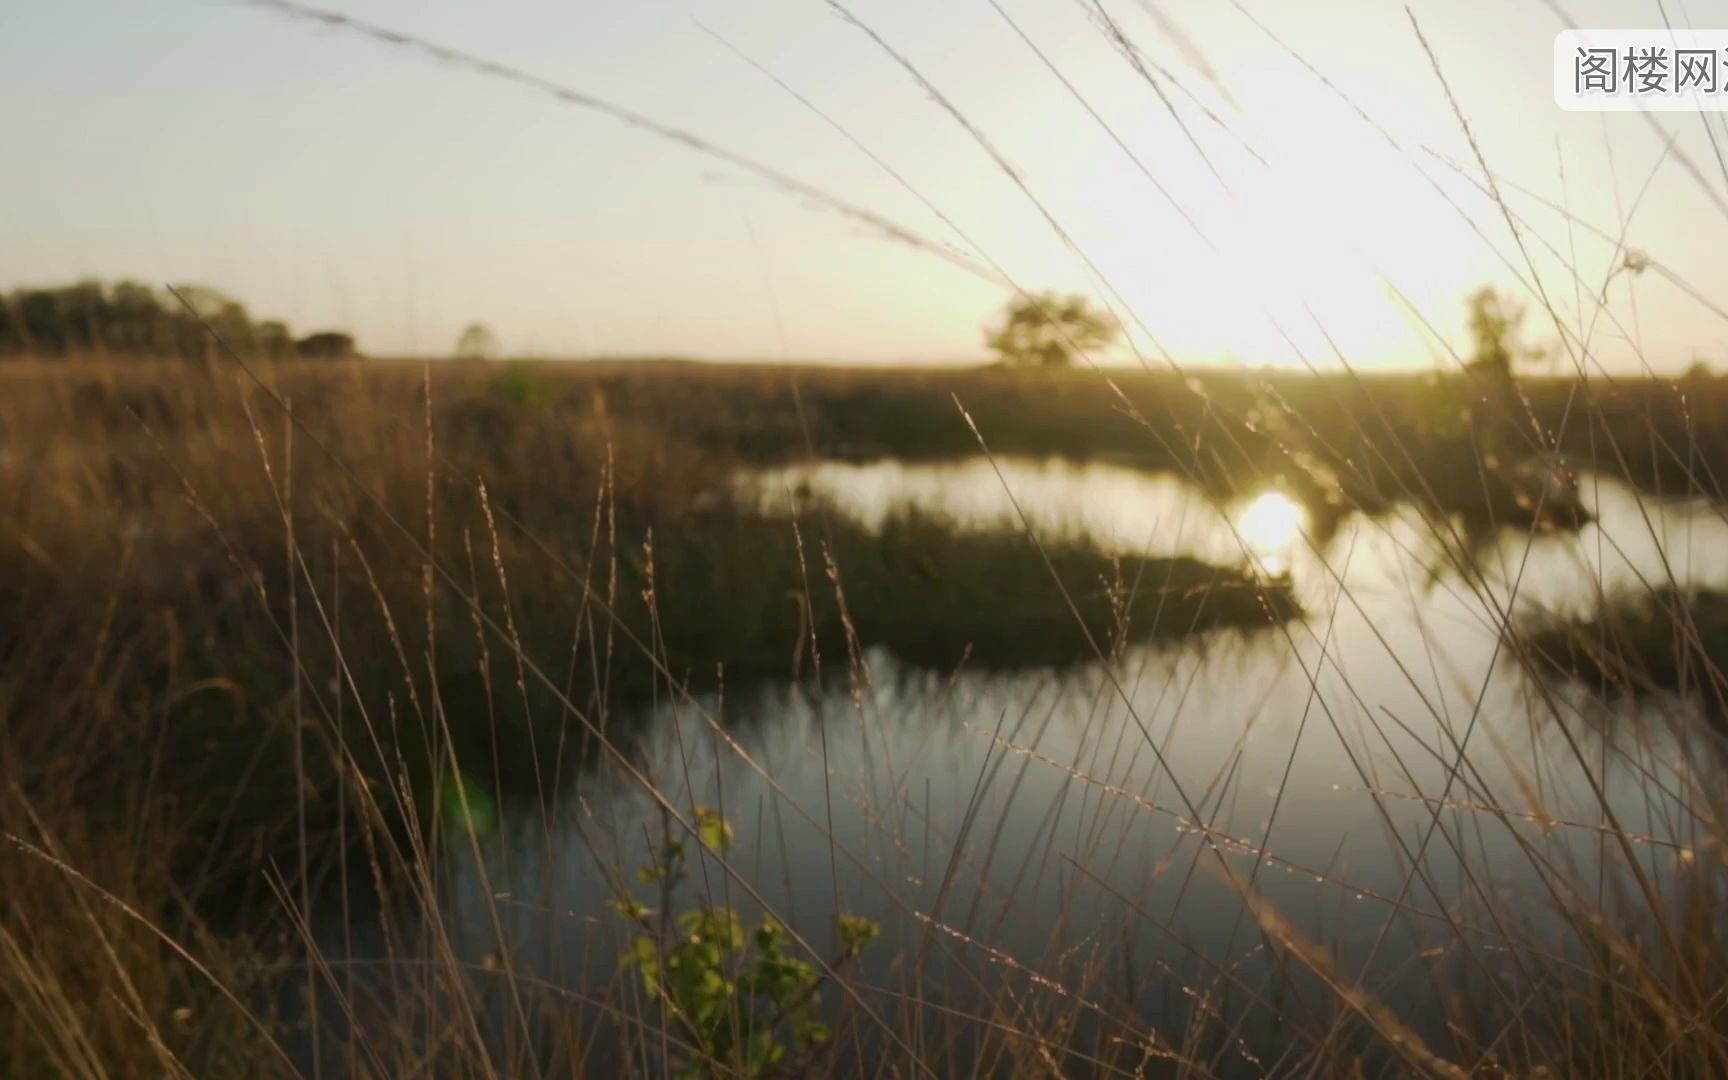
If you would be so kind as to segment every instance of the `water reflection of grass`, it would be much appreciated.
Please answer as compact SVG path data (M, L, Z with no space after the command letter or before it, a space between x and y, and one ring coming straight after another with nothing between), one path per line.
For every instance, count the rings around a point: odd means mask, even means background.
M1592 613L1570 617L1541 616L1531 621L1520 633L1522 650L1545 676L1579 680L1595 694L1612 699L1684 698L1699 704L1715 726L1728 727L1728 590L1662 586L1608 597Z
M1110 371L1109 382L1085 372L1057 371L791 369L666 363L523 368L495 377L520 398L525 380L543 409L587 411L597 399L620 421L668 426L695 447L743 462L767 465L802 459L940 461L977 456L979 440L957 417L957 400L995 453L1107 460L1184 476L1222 495L1247 496L1277 485L1303 497L1321 530L1334 515L1416 501L1477 527L1569 522L1576 509L1570 492L1547 478L1582 468L1608 473L1650 493L1693 492L1701 475L1728 461L1728 449L1709 420L1723 404L1714 397L1689 401L1690 415L1652 386L1631 384L1602 393L1585 422L1564 423L1575 403L1569 381L1531 379L1520 384L1529 412L1525 426L1565 436L1558 446L1513 443L1487 456L1468 417L1470 385L1408 377L1321 377L1273 373L1193 377L1132 370ZM456 380L483 383L491 374L468 372Z

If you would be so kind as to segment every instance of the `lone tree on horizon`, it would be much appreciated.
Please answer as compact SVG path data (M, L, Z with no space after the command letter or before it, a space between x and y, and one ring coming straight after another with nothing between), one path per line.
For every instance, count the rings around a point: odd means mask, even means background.
M466 327L459 337L455 349L456 358L462 360L494 360L501 354L501 348L498 338L486 324L476 322Z
M1477 375L1496 380L1509 379L1517 356L1517 334L1524 315L1523 307L1510 297L1502 296L1492 285L1483 285L1466 299L1468 315L1467 323L1472 342L1472 354L1466 366Z
M1516 299L1485 284L1466 297L1467 325L1471 341L1471 355L1462 367L1470 385L1472 424L1478 444L1489 460L1514 460L1527 454L1539 444L1533 440L1534 417L1519 391L1514 372L1518 364L1539 362L1545 354L1542 349L1524 347L1519 336L1526 309Z
M1005 365L1019 367L1062 367L1072 363L1077 354L1107 347L1114 342L1122 329L1113 316L1097 307L1083 295L1044 292L1020 297L1009 304L1000 325L987 331L986 345L999 355Z
M357 358L359 354L353 336L344 332L332 331L320 331L299 339L294 346L299 357L314 359L347 360Z

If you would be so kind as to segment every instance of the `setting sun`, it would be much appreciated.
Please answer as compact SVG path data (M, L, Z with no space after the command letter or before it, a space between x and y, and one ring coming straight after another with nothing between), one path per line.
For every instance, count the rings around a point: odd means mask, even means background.
M1237 522L1238 533L1260 568L1268 574L1284 573L1289 569L1289 553L1300 536L1307 517L1303 507L1282 493L1269 490L1256 498L1241 512Z

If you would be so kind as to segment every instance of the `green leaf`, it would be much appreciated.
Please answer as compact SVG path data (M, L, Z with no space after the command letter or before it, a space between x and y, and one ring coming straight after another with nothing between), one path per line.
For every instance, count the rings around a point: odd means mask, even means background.
M495 829L497 816L493 801L483 788L470 782L458 771L447 774L441 787L441 798L443 814L446 820L471 830L475 835L488 835Z
M704 844L718 852L724 852L731 847L734 835L731 826L716 809L705 807L698 807L695 811L695 818L698 834Z
M651 996L660 996L661 990L659 981L660 967L660 959L658 947L654 939L645 936L635 939L631 951L622 958L620 967L624 969L635 968L640 972L645 988Z
M609 905L614 912L627 919L637 920L645 918L653 914L653 910L632 897L622 895L609 900Z
M880 925L864 917L851 914L841 914L839 918L839 931L846 955L856 957L882 932Z
M830 1030L826 1024L816 1020L810 1020L798 1026L797 1036L805 1045L814 1045L827 1042L831 1036Z
M772 954L778 951L784 932L783 928L777 921L770 917L765 916L755 933L755 940L757 948L765 954Z

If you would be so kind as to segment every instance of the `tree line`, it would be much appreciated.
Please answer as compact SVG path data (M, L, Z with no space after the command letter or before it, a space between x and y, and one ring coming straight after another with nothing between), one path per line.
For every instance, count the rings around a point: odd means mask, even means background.
M221 350L211 331L243 356L266 359L315 358L340 359L357 355L353 338L344 332L321 331L297 338L280 319L255 320L243 304L217 290L201 286L176 287L185 304L164 290L131 281L109 284L90 280L59 287L23 287L0 295L0 357L137 356L141 357L214 358Z

